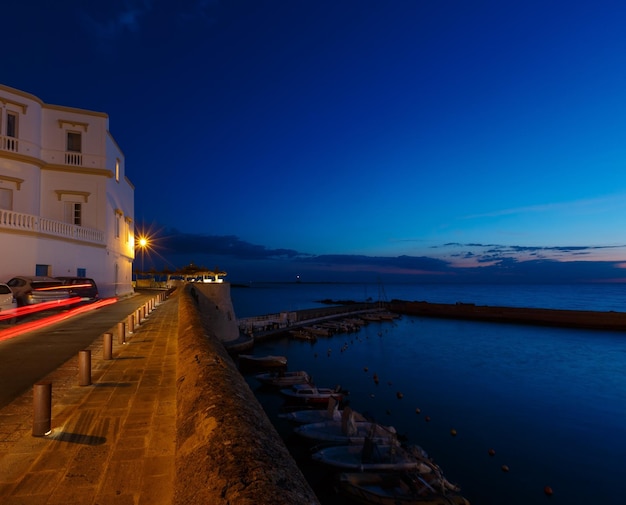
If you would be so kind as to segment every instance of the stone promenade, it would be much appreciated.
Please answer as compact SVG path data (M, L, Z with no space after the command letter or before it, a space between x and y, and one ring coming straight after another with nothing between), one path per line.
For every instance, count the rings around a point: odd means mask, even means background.
M52 383L52 401L51 434L41 437L32 437L33 407L32 392L19 398L0 411L0 502L4 505L83 505L87 504L108 505L168 505L173 502L175 470L176 422L176 370L178 311L178 299L175 295L157 306L134 332L126 335L126 343L122 344L114 337L112 360L104 360L103 340L99 339L91 345L91 385L80 387L78 359L69 361L42 381Z

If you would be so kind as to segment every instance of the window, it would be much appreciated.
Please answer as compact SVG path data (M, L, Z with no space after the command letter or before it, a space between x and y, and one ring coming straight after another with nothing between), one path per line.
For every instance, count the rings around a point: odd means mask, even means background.
M74 152L78 153L82 152L81 145L81 133L73 132L67 132L67 152Z
M120 237L120 223L121 217L118 211L116 209L115 216L115 237L118 238Z
M17 138L17 114L11 112L7 112L6 137Z
M65 222L75 225L80 226L82 225L82 204L74 202L64 202L65 206L65 213L64 218Z
M119 182L120 176L120 163L119 159L116 159L115 170L115 178L116 182Z
M0 209L7 210L13 210L13 191L10 189L0 188Z
M36 266L35 273L36 276L49 276L51 271L50 265L37 264Z
M77 277L86 277L86 268L77 268Z

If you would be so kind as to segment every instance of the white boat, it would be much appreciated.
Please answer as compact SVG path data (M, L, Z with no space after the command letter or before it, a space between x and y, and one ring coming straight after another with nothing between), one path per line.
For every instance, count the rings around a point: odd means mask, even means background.
M238 357L240 365L245 366L263 368L283 368L287 366L287 358L284 356L278 356L270 355L260 356L245 354L239 354Z
M310 384L311 378L306 371L286 371L280 370L269 372L256 374L255 378L262 383L268 385L281 387L290 386L296 384Z
M355 471L416 471L421 474L427 474L434 470L428 462L396 445L379 445L366 438L364 445L341 445L324 448L312 454L313 460L333 467Z
M358 444L363 445L366 437L370 439L377 444L389 445L398 443L395 429L390 426L383 426L377 423L365 420L356 420L358 415L358 419L363 419L361 415L357 414L348 407L344 410L340 420L330 420L322 422L305 424L294 429L295 433L305 438L319 442L324 442L340 444Z
M298 410L286 413L279 414L278 418L286 419L297 424L304 424L321 422L335 420L340 421L343 411L339 409L339 402L333 397L331 397L328 402L327 409L314 409Z
M292 400L308 404L313 404L322 405L327 404L330 398L333 397L337 400L341 400L343 397L343 393L340 386L336 386L335 388L319 388L311 384L297 384L287 389L281 389L280 393Z
M341 473L338 478L338 486L340 493L360 503L382 505L470 505L468 500L459 494L457 488L450 489L448 481L442 482L438 477L430 478L420 474L401 472L388 473L368 472L352 472L348 473Z

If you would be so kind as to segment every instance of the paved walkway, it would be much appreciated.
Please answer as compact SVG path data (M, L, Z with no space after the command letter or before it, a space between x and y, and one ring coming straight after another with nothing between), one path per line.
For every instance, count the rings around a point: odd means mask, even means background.
M52 433L44 437L32 437L33 403L32 390L0 411L0 502L4 505L86 505L156 505L172 503L175 472L177 330L178 324L178 299L176 295L156 307L145 321L120 345L114 337L112 360L103 360L102 338L91 345L92 386L78 386L78 357L49 375L44 381L52 382Z

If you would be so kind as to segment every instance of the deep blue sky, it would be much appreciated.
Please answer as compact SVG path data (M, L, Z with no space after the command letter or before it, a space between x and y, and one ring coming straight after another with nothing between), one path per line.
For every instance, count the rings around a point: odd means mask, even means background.
M45 102L107 112L111 131L126 156L127 175L136 187L136 220L159 237L148 261L178 266L191 262L227 269L230 280L289 280L300 274L307 280L336 280L401 275L407 280L544 281L626 280L626 3L620 1L314 0L191 0L185 1L135 0L98 2L22 0L3 7L3 39L11 42L3 53L0 82L36 95Z

